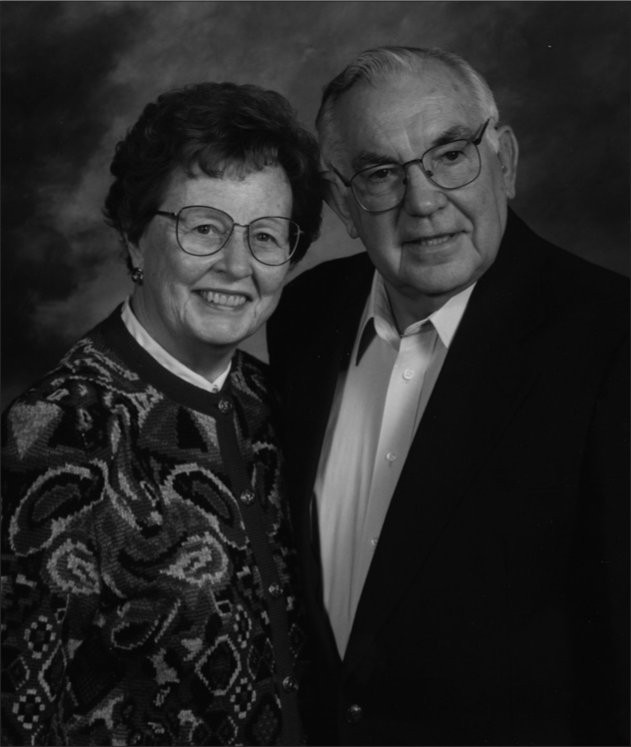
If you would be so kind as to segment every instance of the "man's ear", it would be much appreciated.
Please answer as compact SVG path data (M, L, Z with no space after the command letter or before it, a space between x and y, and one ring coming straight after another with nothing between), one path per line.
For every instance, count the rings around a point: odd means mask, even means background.
M350 208L350 202L353 198L351 192L350 187L346 187L336 175L329 171L321 173L325 182L325 200L331 209L336 213L343 223L350 237L354 239L358 237L358 233L354 222Z
M518 143L515 135L511 127L506 124L498 128L499 147L498 156L500 162L504 187L508 198L511 199L516 195L516 180L519 149Z

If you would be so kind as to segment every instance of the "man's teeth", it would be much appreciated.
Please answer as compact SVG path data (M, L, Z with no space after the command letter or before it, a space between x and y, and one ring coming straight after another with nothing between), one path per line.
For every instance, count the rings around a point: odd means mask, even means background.
M229 294L206 291L200 291L200 294L207 303L218 305L235 307L243 305L247 300L246 295L236 294Z
M429 237L420 239L420 243L426 246L432 246L441 244L447 241L452 238L453 234L446 234L435 237Z

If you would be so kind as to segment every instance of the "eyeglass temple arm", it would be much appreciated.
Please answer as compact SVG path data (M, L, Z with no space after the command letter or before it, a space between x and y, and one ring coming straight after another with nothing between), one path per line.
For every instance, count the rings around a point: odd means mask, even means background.
M335 167L333 164L328 164L330 168L339 178L346 187L350 187L350 181L345 178ZM326 174L329 173L328 169L320 172L321 176Z
M488 118L485 122L482 127L479 134L478 135L475 139L470 142L476 146L480 144L484 135L485 132L492 118Z

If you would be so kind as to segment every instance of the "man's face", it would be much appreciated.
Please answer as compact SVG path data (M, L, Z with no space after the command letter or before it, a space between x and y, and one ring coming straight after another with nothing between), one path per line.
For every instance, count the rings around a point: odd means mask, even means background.
M416 164L408 166L406 195L401 205L383 213L371 214L359 207L350 190L337 181L332 205L352 235L360 237L376 267L384 278L399 326L404 326L430 313L479 278L495 259L506 224L507 199L513 196L517 154L517 147L512 131L505 127L498 131L501 152L496 153L485 137L479 145L482 167L478 179L463 187L447 191L431 183ZM419 157L428 149L445 139L472 138L480 131L484 120L465 85L446 68L433 64L421 75L404 74L385 77L375 85L360 83L341 97L336 106L336 123L343 147L342 152L331 158L333 164L348 180L361 168L386 162L403 163Z

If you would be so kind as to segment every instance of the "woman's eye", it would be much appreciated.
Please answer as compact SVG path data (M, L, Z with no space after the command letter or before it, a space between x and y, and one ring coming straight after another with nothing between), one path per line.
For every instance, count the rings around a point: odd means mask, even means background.
M211 224L198 224L200 225L193 226L192 230L196 233L202 235L220 235L221 231L218 227Z
M257 244L268 243L273 243L278 244L277 238L271 234L263 231L259 231L254 235L254 239Z

